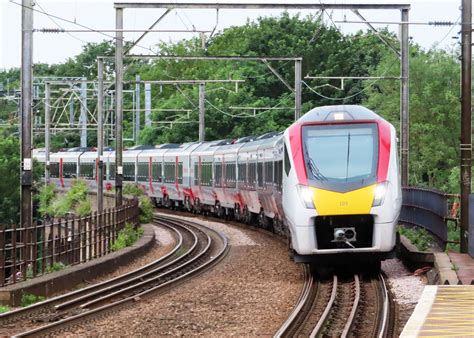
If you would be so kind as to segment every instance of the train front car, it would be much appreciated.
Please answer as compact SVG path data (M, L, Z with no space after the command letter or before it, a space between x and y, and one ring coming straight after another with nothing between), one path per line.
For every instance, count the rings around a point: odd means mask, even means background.
M346 106L326 106L311 110L286 130L284 136L285 146L283 184L283 206L287 223L291 236L291 248L295 262L308 262L324 265L330 264L375 263L392 256L396 242L396 227L402 200L397 155L396 131L392 125L373 112L361 106L344 105Z

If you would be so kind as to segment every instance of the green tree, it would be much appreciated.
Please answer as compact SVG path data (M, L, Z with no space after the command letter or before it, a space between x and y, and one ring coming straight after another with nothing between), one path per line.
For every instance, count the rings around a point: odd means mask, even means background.
M20 148L19 141L17 137L3 135L0 139L0 177L3 177L0 181L0 217L1 223L7 225L19 222L20 204L20 191L19 187L20 179Z
M423 51L418 49L413 49L410 64L410 185L433 187L455 193L458 187L453 183L459 175L457 168L459 155L458 148L460 131L459 106L460 75L459 70L459 64L454 55L438 50ZM373 109L391 122L399 131L399 83L395 81L380 81L369 90L369 95L365 103L368 107ZM399 62L390 54L375 69L376 74L387 73L387 75L397 75Z

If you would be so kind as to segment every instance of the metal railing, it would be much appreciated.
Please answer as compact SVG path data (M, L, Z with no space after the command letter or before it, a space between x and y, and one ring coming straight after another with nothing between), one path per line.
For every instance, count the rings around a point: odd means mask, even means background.
M33 222L32 226L24 228L13 225L9 227L0 224L0 286L12 284L42 275L60 268L57 264L72 265L83 263L110 253L119 232L128 223L138 226L139 214L138 200L133 199L128 201L123 205L116 208L105 209L101 214L95 212L85 217L65 217Z
M437 239L440 245L444 248L448 240L448 231L447 222L450 220L458 223L458 195L448 194L438 191L429 189L413 187L403 187L402 193L403 199L401 213L399 219L399 223L409 226L415 226L424 228L433 234Z

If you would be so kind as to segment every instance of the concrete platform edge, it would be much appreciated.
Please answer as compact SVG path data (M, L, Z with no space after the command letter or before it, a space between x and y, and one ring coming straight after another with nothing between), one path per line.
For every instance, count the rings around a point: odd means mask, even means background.
M143 224L144 235L135 243L131 246L85 263L67 267L66 269L12 285L0 288L0 304L12 306L19 306L23 294L31 294L49 297L60 292L67 290L71 290L83 283L111 272L118 266L127 264L136 258L150 250L153 246L155 242L155 233L152 224Z
M400 335L400 337L417 337L419 332L425 321L429 313L434 302L435 296L437 292L437 286L425 286L422 294L412 314Z

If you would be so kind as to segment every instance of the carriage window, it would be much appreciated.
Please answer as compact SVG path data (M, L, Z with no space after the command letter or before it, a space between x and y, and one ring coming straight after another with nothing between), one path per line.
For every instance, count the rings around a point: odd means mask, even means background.
M231 162L233 163L226 163L225 167L226 187L233 188L235 188L236 184L236 172L235 174L236 168L235 170L236 165L235 162Z
M152 181L155 182L162 182L162 163L160 162L152 162Z
M50 163L50 177L53 178L59 178L59 163Z
M135 163L129 162L125 162L123 165L123 177L124 181L135 181Z
M268 161L264 163L265 179L265 185L267 185L271 186L273 182L273 163L272 161Z
M79 177L84 178L90 179L95 177L94 173L95 171L95 163L80 163L80 170Z
M201 165L201 181L200 181L202 186L212 186L212 162L203 162Z
M164 182L167 183L175 183L176 170L175 169L176 166L174 162L169 162L164 164Z
M240 183L244 183L246 182L247 170L246 163L239 163L238 166L238 182Z
M183 183L183 164L182 162L178 162L178 171L177 175L178 183L181 184Z
M222 185L222 164L220 163L215 163L214 168L214 186L217 187L221 187Z
M197 162L195 162L194 165L194 179L193 181L195 186L199 185L200 177L199 167L199 163Z
M258 185L259 187L263 187L263 163L261 162L260 161L257 165L257 171Z
M247 187L252 188L254 188L256 184L257 174L257 163L255 162L251 162L249 163L248 164L248 168L247 183Z
M144 182L148 181L149 167L149 163L147 162L139 162L138 165L138 169L137 180L140 182Z
M64 162L63 165L63 177L66 178L77 178L77 163L73 162Z
M277 191L281 192L282 184L282 179L283 165L283 161L281 160L275 162L274 169L275 172L274 173L275 183Z
M285 172L287 176L288 176L291 169L291 165L288 152L286 145L284 147L284 162Z

